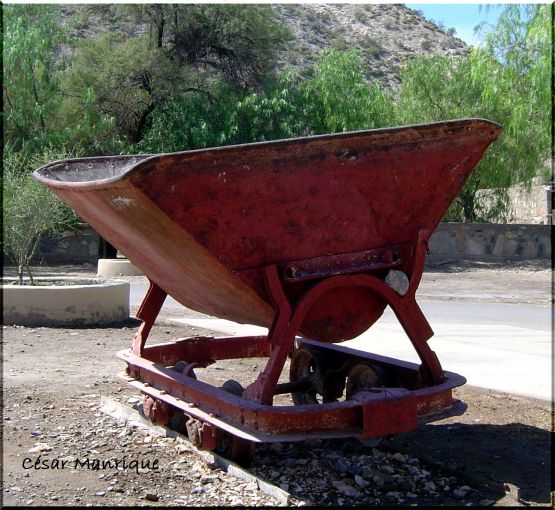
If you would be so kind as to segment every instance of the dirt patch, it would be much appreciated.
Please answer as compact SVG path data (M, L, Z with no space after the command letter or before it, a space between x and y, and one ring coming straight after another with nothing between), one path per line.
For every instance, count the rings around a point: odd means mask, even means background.
M537 260L522 262L518 261L505 263L474 261L446 261L434 263L427 262L417 294L418 299L453 300L462 301L531 304L550 304L552 297L552 273L550 260Z
M122 325L108 328L72 329L3 327L4 431L4 503L11 505L185 505L272 505L276 502L251 486L206 465L198 456L169 439L156 437L106 416L99 411L100 396L104 395L129 405L138 401L138 396L115 376L124 368L115 351L128 347L137 325L135 320ZM478 505L501 500L500 484L508 483L521 487L521 498L537 504L548 504L550 496L551 403L464 386L456 394L470 406L464 416L447 419L390 440L376 450L338 441L273 448L258 447L253 468L277 485L284 484L298 499L311 498L315 504L435 504ZM412 485L403 493L400 489L389 489L389 500L382 489L354 486L355 492L373 494L364 500L342 494L362 475L337 472L334 456L342 458L346 468L353 470L365 465L390 466L391 474L380 471L379 476ZM245 385L252 382L262 367L263 360L220 361L204 371L202 377L218 386L231 377ZM153 330L152 337L156 343L207 332L194 328L161 322ZM307 471L307 457L321 478L332 484L324 491L310 491L300 482ZM121 460L120 466L94 469L94 461ZM428 476L417 483L409 479L410 468L397 459L410 461L416 477ZM71 469L61 469L58 464L65 459ZM327 500L318 500L318 492L331 495ZM58 467L51 465L56 458Z

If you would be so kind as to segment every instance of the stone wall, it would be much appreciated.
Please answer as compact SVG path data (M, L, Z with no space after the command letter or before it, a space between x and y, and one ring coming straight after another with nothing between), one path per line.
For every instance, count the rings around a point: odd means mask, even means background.
M506 260L551 259L551 225L479 224L441 223L431 237L429 246L430 252L428 258L432 260L459 259L494 260L501 261ZM57 237L47 237L43 239L35 259L35 263L48 264L81 263L96 263L98 259L99 237L91 228L75 232L67 231Z
M99 243L99 235L91 228L85 228L85 229L73 231L66 231L56 235L43 237L35 255L34 262L44 265L79 263L96 263L98 259Z
M431 236L429 246L429 259L468 259L504 261L509 260L551 259L551 225L485 224L475 224L441 223L437 230Z
M512 187L509 191L509 195L512 208L512 218L511 223L532 224L552 224L553 220L553 184L538 184L533 186L528 190L519 186Z
M512 224L541 224L546 225L553 224L554 182L545 183L539 178L535 178L530 188L516 185L508 189L508 194L510 205L510 210L505 222ZM480 201L481 205L487 207L491 205L490 195L492 190L483 190L477 193L477 197Z

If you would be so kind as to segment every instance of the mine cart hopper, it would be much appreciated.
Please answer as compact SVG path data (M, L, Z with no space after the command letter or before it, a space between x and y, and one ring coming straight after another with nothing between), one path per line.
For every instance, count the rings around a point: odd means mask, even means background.
M37 170L34 174L147 276L151 284L136 316L142 321L129 349L117 354L127 365L125 380L145 395L144 412L157 424L181 422L197 448L227 452L234 460L247 461L254 443L350 437L368 440L413 430L421 423L464 412L464 404L453 398L452 389L466 383L462 376L444 371L427 342L434 333L414 298L424 267L429 237L490 144L502 133L499 125L478 118L455 121L291 139L157 155L84 158L54 162ZM168 294L188 308L216 317L269 328L268 335L218 338L200 336L149 346L144 344ZM378 320L389 304L421 360L419 365L346 347L339 343L359 336ZM219 388L196 379L195 370L222 359L267 357L264 368L245 389L232 379ZM273 405L275 394L291 394L294 405ZM278 382L288 356L290 360L289 382Z

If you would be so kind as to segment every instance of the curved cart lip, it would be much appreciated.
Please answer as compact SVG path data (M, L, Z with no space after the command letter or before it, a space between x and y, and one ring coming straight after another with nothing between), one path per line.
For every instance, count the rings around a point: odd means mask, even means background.
M397 140L390 143L411 143L424 139L429 141L446 138L439 128L444 127L462 128L466 125L470 127L492 128L493 132L492 141L496 140L503 131L503 127L495 122L480 118L464 118L466 119L451 120L374 129L351 131L338 133L315 135L241 144L228 145L168 153L105 156L95 157L75 158L63 160L57 160L41 167L33 172L33 176L39 181L53 188L64 189L93 189L122 182L159 159L169 156L188 156L192 157L204 154L216 154L241 150L278 148L284 145L300 145L309 143L313 141L329 141L344 138L355 138L373 135L380 138L384 135L392 135L405 131L406 135L402 141ZM58 165L65 164L114 162L118 160L126 161L133 158L139 159L120 174L108 178L86 181L64 181L48 177L49 172ZM436 131L436 136L420 137L415 137L415 131Z

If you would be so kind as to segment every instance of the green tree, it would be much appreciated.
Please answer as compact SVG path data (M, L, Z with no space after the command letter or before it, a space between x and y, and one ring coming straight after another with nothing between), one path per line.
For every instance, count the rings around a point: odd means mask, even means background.
M488 151L461 191L448 213L446 219L466 222L504 220L510 213L507 189L514 184L528 184L545 169L545 162L549 155L551 128L550 98L545 85L552 79L549 54L551 26L548 6L532 6L523 10L515 6L507 6L497 26L483 49L475 48L468 57L454 60L443 57L422 57L408 64L401 75L402 87L398 104L398 119L405 124L471 117L481 117L497 122L505 128L503 136Z
M370 85L365 81L359 56L356 52L327 51L304 76L290 70L275 80L269 80L263 89L245 92L222 82L211 88L209 94L185 96L166 102L151 115L152 126L138 146L142 151L164 151L181 150L219 145L271 140L324 133L380 127L390 125L394 111L392 100L376 85Z
M493 57L500 63L505 73L506 85L508 93L505 99L510 102L514 121L506 126L521 152L524 157L516 163L522 168L521 175L517 174L517 180L528 181L527 177L542 167L549 156L551 144L553 124L552 111L552 93L549 86L554 76L552 67L554 34L553 15L550 5L526 4L524 5L507 5L501 13L496 28L487 34L485 41L486 52L481 54L484 72L487 72L487 60ZM494 77L490 76L489 86L484 96L487 100L496 93Z
M355 51L342 52L337 50L329 49L324 51L315 64L302 75L291 72L286 73L270 88L263 92L253 92L237 103L235 143L240 143L319 134L340 132L389 126L393 122L394 108L392 99L376 84L370 84L365 80L364 69L359 54Z
M142 6L127 6L122 9L132 10L139 20L147 21L151 27L151 35L154 45L163 50L168 57L179 63L195 67L199 71L206 71L211 74L215 73L224 76L230 83L244 87L252 87L260 84L265 75L273 70L277 54L291 36L289 30L275 19L271 6L235 4L159 4Z
M233 143L244 143L289 138L308 134L309 130L306 120L303 116L304 95L302 91L300 77L290 70L282 76L271 86L262 91L251 92L238 101L232 117L233 127L231 131Z
M65 38L65 33L59 22L59 6L51 5L4 5L3 10L4 35L3 46L3 89L4 111L4 135L18 151L25 146L37 151L46 141L54 120L59 102L58 83L56 69L56 53Z
M113 151L115 144L106 144L111 140L143 150L179 150L230 142L228 111L233 106L230 100L241 96L254 87L261 87L266 74L273 70L278 49L287 37L287 31L275 21L270 6L226 5L173 5L125 6L118 8L119 16L135 16L138 21L151 23L151 34L132 38L107 33L95 40L88 39L80 45L64 78L66 126L77 126L84 135L89 129L100 135L83 142L87 152L103 147ZM91 148L91 141L104 140L101 144Z
M95 40L86 39L81 44L70 66L64 74L63 89L67 98L65 102L66 110L72 113L75 120L70 124L66 119L66 125L75 124L90 129L94 128L94 124L100 122L108 134L128 143L137 143L146 130L149 116L162 101L172 93L172 86L186 80L185 72L174 65L156 48L151 48L147 37L143 36L127 39L113 33L109 32Z

